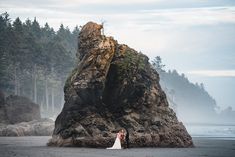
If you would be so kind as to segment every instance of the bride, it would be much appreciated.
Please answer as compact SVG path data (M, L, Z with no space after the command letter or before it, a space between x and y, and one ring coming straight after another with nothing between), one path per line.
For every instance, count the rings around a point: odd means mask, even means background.
M109 149L122 149L121 145L121 141L124 140L124 130L122 130L124 129L120 130L117 134L115 141L112 147L106 148Z

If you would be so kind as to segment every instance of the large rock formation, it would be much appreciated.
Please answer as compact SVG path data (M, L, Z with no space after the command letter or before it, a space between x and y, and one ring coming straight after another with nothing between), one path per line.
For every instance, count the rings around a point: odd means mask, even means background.
M50 119L41 119L39 120L35 120L27 122L23 122L14 124L1 124L0 122L0 136L51 136L53 132L54 126L54 121Z
M125 45L120 45L111 37L107 37L101 34L102 25L89 22L82 29L79 36L79 47L78 51L80 56L80 64L74 70L67 80L64 88L65 94L65 103L62 111L57 118L55 123L55 127L52 138L48 144L58 146L72 146L95 147L108 147L112 145L115 138L115 134L120 128L124 128L128 129L130 138L130 147L188 147L193 146L192 140L182 123L178 121L176 116L172 109L169 108L165 93L162 90L159 84L159 76L157 72L152 69L147 57L143 54L139 53Z
M4 95L0 90L0 136L48 136L52 134L54 127L54 121L49 119L41 119L40 113L40 109L39 105L34 103L27 98L26 97L9 95L6 99Z
M0 89L0 123L9 123L6 115L5 104L5 97L3 91L2 93Z
M40 113L40 109L39 105L32 102L32 101L25 97L13 95L11 95L6 98L4 108L6 116L6 120L7 119L9 123L13 124L22 122L26 122L34 120L38 120L41 118Z
M32 101L25 97L13 95L9 95L6 99L4 95L0 90L0 136L48 136L52 134L54 127L54 121L49 119L41 119L40 113L40 109L39 105L32 102Z
M6 98L5 98L4 94L0 91L0 123L9 124L13 124L22 122L26 122L34 120L40 120L41 116L40 115L40 109L39 105L32 102L32 101L25 97L13 95L11 95Z
M5 97L4 93L0 90L0 107L4 106L5 102Z

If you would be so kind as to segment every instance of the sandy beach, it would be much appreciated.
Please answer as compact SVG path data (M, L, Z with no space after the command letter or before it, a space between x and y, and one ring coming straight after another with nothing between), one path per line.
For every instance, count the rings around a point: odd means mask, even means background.
M46 143L50 137L48 136L42 136L38 137L34 136L30 136L26 137L0 137L0 157L61 157L93 157L91 156L98 157L150 157L210 157L233 157L235 153L235 138L229 138L197 137L193 137L194 145L195 143L195 148L135 148L119 150L93 149L95 148L77 148L47 147Z

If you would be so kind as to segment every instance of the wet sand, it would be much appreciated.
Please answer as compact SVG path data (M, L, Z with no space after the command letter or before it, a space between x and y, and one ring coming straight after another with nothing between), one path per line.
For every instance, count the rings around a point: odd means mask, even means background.
M196 148L135 148L119 150L93 149L94 148L73 148L69 147L65 148L60 147L47 147L46 144L50 136L43 136L39 137L33 136L26 137L0 137L0 157L235 157L235 138L226 138L198 137L194 137L193 140Z

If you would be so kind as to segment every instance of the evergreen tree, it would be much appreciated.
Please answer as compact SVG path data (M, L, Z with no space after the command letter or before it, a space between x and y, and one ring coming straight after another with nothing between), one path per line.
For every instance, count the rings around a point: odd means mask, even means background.
M8 43L8 37L7 39L8 31L8 27L10 22L9 15L6 13L2 14L1 13L0 20L0 77L0 89L7 89L10 85L8 69L9 63L8 65L9 61L8 50L9 52Z
M188 120L194 121L195 119L193 118L200 116L199 121L202 121L206 119L216 119L218 115L215 110L217 107L216 102L209 94L205 89L204 85L203 83L197 84L191 83L185 75L186 74L180 74L175 70L168 70L168 72L163 71L162 69L165 65L162 62L161 58L158 55L153 62L153 66L159 73L161 86L166 93L167 96L171 107L176 110L176 104L177 106L177 114L184 120L188 122Z
M157 58L156 56L152 62L153 67L159 72L164 72L164 68L165 66L162 62L162 60L160 56L157 56Z
M5 13L0 15L0 90L4 92L6 95L13 94L22 95L31 99L37 103L41 104L42 115L47 116L52 112L59 111L63 102L63 88L65 80L75 65L77 48L77 37L79 33L78 27L73 28L75 29L71 33L67 26L66 29L61 23L60 29L56 32L47 23L41 28L35 17L32 22L29 18L24 22L17 18L11 23L8 13Z

